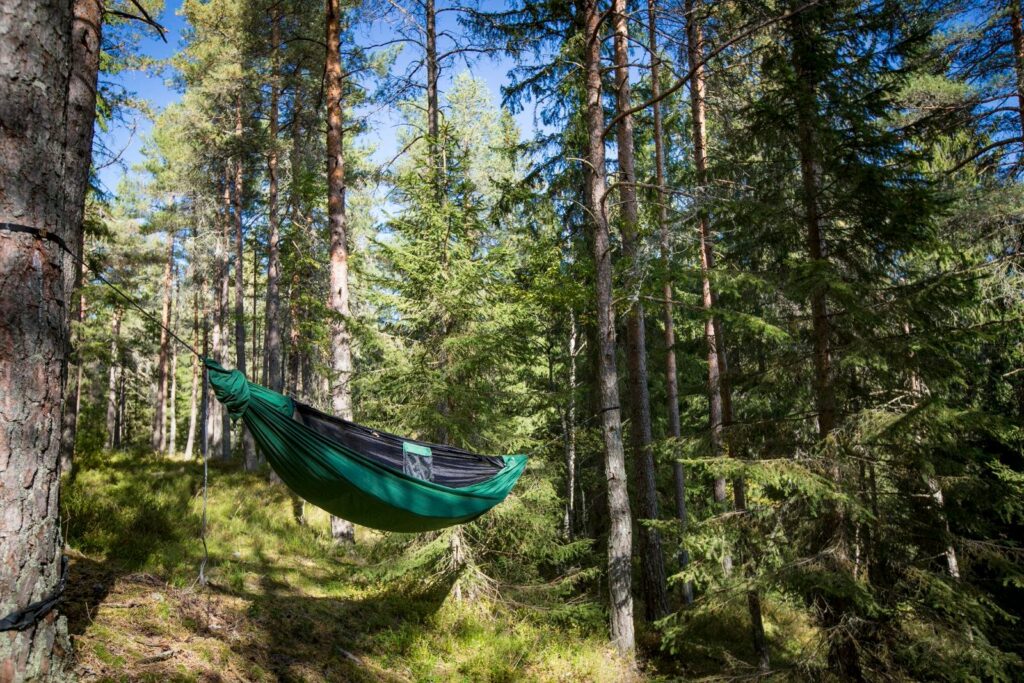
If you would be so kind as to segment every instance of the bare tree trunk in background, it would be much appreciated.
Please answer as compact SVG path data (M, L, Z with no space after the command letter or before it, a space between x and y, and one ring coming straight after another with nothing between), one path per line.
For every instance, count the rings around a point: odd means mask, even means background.
M630 299L636 294L626 315L626 350L631 428L630 432L639 505L638 519L658 520L659 514L652 443L652 432L646 346L645 313L639 293L642 283L639 242L639 207L637 198L632 114L622 117L617 126L617 145L621 207L620 220L624 255L630 266ZM646 620L653 621L665 616L669 610L664 561L659 531L640 524L638 528L641 568ZM631 90L629 76L629 38L625 0L613 0L614 50L617 110L625 113L631 106Z
M231 218L230 213L230 193L228 169L226 167L222 190L221 230L215 245L214 309L211 313L213 321L211 337L213 359L220 363L224 363L227 356L227 339L226 328L229 291L229 280L227 251ZM208 411L208 440L212 456L227 460L231 458L231 436L229 418L226 411L218 400L207 401Z
M726 452L724 441L725 409L723 395L720 340L714 311L715 295L710 279L711 272L714 267L714 255L707 212L701 209L698 213L700 255L702 282L702 306L705 311L704 334L707 346L709 417L713 457L723 456ZM700 16L696 16L697 0L686 0L685 9L687 20L687 47L688 59L691 65L691 107L692 139L699 196L707 191L706 119L705 88L703 58L704 48ZM725 477L717 477L714 482L714 500L724 506L727 494ZM700 197L698 201L702 203L705 197Z
M570 539L574 538L575 522L576 453L576 371L577 341L578 337L576 320L574 312L570 311L570 330L568 344L568 397L567 406L562 416L566 465L566 503L563 524L563 531L566 537Z
M1021 133L1021 137L1024 138L1024 25L1022 25L1022 16L1020 0L1011 0L1010 14L1009 18L1011 25L1016 83L1016 91Z
M598 377L600 408L605 449L605 464L609 513L608 568L611 638L620 654L632 662L635 657L635 638L631 585L632 525L626 477L616 359L616 338L612 283L612 256L606 202L606 182L601 53L603 16L595 0L579 0L585 28L585 65L588 140L585 156L588 206L593 230L592 242L595 267Z
M343 141L343 82L340 45L340 0L326 0L327 58L326 65L328 124L327 138L328 216L330 232L330 291L328 304L334 315L331 321L332 353L332 411L342 419L353 420L353 412L350 383L353 371L350 332L348 328L350 308L348 261L347 224L345 204L345 165ZM351 543L355 542L355 532L353 523L331 516L332 536L336 542Z
M0 616L12 613L53 595L63 574L59 505L62 411L66 373L70 299L74 268L54 240L0 229L0 329L4 338L0 348L0 539ZM80 243L81 226L70 219L81 215L85 184L74 183L75 152L68 144L79 137L78 129L68 129L74 117L68 102L72 60L72 2L46 0L6 0L0 13L0 170L0 222L24 225L52 233L72 249ZM54 609L25 629L0 632L0 680L71 681L67 667L71 649L66 620ZM92 131L92 119L78 123ZM85 86L95 89L95 79Z
M706 313L704 332L707 346L709 413L713 457L727 455L724 429L733 422L731 388L726 377L727 371L726 350L721 324L714 310L716 296L711 279L715 263L709 213L702 207L709 184L707 145L706 90L704 67L704 43L701 17L698 12L700 0L687 0L685 7L687 19L687 51L691 69L691 108L692 136L697 185L699 238L702 281L702 305ZM760 669L765 672L769 666L769 655L765 635L759 593L752 589L748 594L748 609L755 652L758 656ZM734 483L734 504L736 512L746 512L746 483L740 476ZM724 504L727 498L725 477L717 477L714 483L714 500ZM723 560L724 569L727 574L732 571L732 555L727 553Z
M681 439L681 428L678 392L678 373L675 349L674 312L674 288L671 273L671 238L668 217L669 196L666 185L664 126L660 100L660 61L657 38L657 4L655 0L648 0L648 28L652 97L655 101L653 105L653 136L655 151L655 168L657 191L657 220L659 232L661 255L666 276L663 285L663 308L664 342L666 352L665 375L669 435L674 439ZM672 464L675 493L676 515L680 522L684 536L684 542L679 551L680 568L686 568L689 563L689 556L685 544L685 535L688 519L687 511L685 470L681 461L674 459ZM691 604L693 600L692 582L685 581L682 588L685 604Z
M84 253L84 233L82 226L89 174L91 169L93 134L96 105L96 87L98 75L103 7L103 0L75 0L73 7L73 21L71 39L71 77L68 83L68 91L66 179L67 198L83 198L70 201L66 211L70 224L77 232L73 250L81 259ZM85 313L85 298L81 291L83 276L82 262L76 262L73 289L78 305L72 312L72 317L78 324L72 330L72 341L69 361L75 365L75 380L67 387L62 423L61 452L61 471L70 470L75 449L81 394L82 367L78 349L80 342L80 329Z
M425 52L426 74L427 119L430 157L435 166L437 174L439 199L443 194L440 187L440 180L443 174L439 137L439 68L436 39L436 13L434 0L425 0Z
M79 352L81 329L86 313L86 301L84 292L81 287L82 281L82 266L77 264L74 287L79 294L76 307L72 314L77 324L71 330L72 341L69 350L69 364L73 362L75 372L73 381L69 376L66 390L64 410L62 417L61 457L61 472L71 471L76 444L78 421L81 405L83 368ZM81 248L75 253L82 254Z
M189 422L184 456L187 460L193 457L196 432L197 428L199 387L201 376L198 356L192 354L189 413ZM199 295L197 291L193 297L193 338L192 343L195 348L200 348L199 330L200 324Z
M235 296L234 306L235 338L235 368L245 375L247 374L246 351L245 302L244 277L244 233L243 214L244 172L240 149L232 167L233 175L232 210L235 232L235 269L234 274ZM254 471L259 465L254 441L243 423L240 427L243 451L243 466L246 471ZM242 110L242 97L240 93L236 96L235 111L235 138L240 146L244 133Z
M175 455L177 444L177 413L176 409L177 389L177 354L178 348L177 343L171 343L170 348L170 359L169 370L170 386L168 400L168 434L166 442L166 451L168 455ZM172 297L171 330L175 328L175 322L178 317L178 287L174 286L175 293Z
M115 307L113 314L110 354L110 362L108 370L108 389L106 419L107 438L105 446L110 449L119 447L118 412L118 385L119 343L120 329L123 312L120 307Z
M281 40L280 33L280 17L275 14L272 23L273 72L271 78L270 108L269 115L270 149L268 157L268 258L265 314L266 318L264 354L267 374L266 381L269 388L278 392L283 391L284 383L282 361L280 322L280 296L279 289L280 267L280 232L278 210L278 164L279 108L280 72L279 53Z
M207 369L204 364L200 369L200 415L198 428L200 453L204 461L208 459L210 450L209 409L209 388L207 380ZM202 339L203 358L210 358L209 312L206 307L205 300L205 295L203 295L202 321L203 326ZM205 280L200 283L200 291L204 291Z
M170 345L169 329L171 322L171 311L173 291L173 280L175 231L170 228L167 233L167 256L164 266L162 290L163 291L161 320L160 343L158 353L156 403L152 431L151 446L156 453L163 453L166 449L166 406L168 387L168 372Z
M822 172L816 135L819 79L811 15L805 13L789 18L787 25L792 41L791 56L797 89L795 97L797 142L802 188L800 200L803 206L807 257L813 263L827 262L820 205ZM831 328L825 287L819 284L810 293L812 327L815 404L820 442L826 442L837 423L830 340ZM830 633L828 659L829 667L839 676L855 680L863 678L856 637L846 625L847 599L819 591L812 601L823 626ZM821 531L817 549L827 558L829 571L852 574L853 570L846 530L847 520L845 513L838 503L833 503L820 514L819 522ZM837 457L827 455L826 472L837 486L842 482L843 474Z

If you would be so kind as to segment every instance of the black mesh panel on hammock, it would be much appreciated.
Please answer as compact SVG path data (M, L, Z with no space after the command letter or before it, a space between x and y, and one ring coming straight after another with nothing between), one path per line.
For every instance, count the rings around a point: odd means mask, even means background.
M295 401L296 416L305 426L321 435L398 472L410 472L406 462L410 455L406 444L430 449L430 481L453 488L465 487L485 481L496 475L505 465L504 458L479 455L450 446L415 441L353 423L322 412Z

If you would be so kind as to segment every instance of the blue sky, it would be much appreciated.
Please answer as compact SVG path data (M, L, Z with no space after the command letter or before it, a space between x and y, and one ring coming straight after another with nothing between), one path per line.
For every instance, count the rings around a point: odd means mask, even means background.
M111 165L99 170L99 179L107 191L115 192L122 175L142 160L142 148L145 137L151 129L153 123L140 115L133 121L115 127L104 136L105 145L113 151L124 150L120 164ZM133 71L126 71L111 80L137 96L148 100L155 112L180 99L180 93L173 89L164 75ZM179 12L181 0L168 0L165 10L157 19L167 30L167 44L159 39L154 32L141 41L140 49L145 55L159 59L167 59L182 47L186 22ZM398 123L394 112L386 111L375 115L369 127L370 132L361 140L376 148L374 159L381 163L393 157L398 150L394 141L398 131ZM482 58L470 63L469 72L487 84L495 103L501 102L500 88L506 81L506 75L511 65L507 60ZM386 25L378 24L365 33L367 44L378 44L395 36ZM534 130L533 112L528 109L515 116L523 136L529 136ZM442 73L442 98L445 89L455 75L467 68L463 62L455 62ZM457 34L460 30L451 13L445 13L439 18L438 31L447 29ZM416 56L410 52L415 47L407 46L395 67L400 69ZM502 2L484 0L481 4L487 9L500 7Z

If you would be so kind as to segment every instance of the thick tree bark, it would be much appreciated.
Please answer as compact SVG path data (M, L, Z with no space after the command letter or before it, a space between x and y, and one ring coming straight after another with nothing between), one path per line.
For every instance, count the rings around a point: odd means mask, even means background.
M280 36L280 17L275 15L272 21L272 31L273 71L270 85L271 89L269 119L270 145L267 164L268 180L268 249L265 340L264 350L267 386L277 392L283 391L284 381L283 374L280 323L280 295L279 290L280 268L280 233L278 203L278 158L280 66L279 62Z
M624 256L629 261L631 293L635 294L626 317L626 349L631 427L630 431L640 518L654 520L659 518L653 449L647 362L645 313L639 291L642 286L639 246L639 206L637 197L632 115L623 115L617 126L617 145L621 207L620 221ZM669 610L664 561L659 531L640 524L638 529L645 613L648 622L666 616ZM614 46L617 108L620 113L629 111L631 104L631 90L629 72L629 38L625 0L613 0Z
M632 524L626 477L616 359L616 337L612 282L612 257L606 201L607 197L602 96L602 67L600 58L603 35L603 16L595 0L579 0L585 28L584 64L585 68L588 140L585 155L588 206L591 222L596 291L598 382L600 409L605 450L605 465L609 514L608 573L610 600L611 637L619 653L631 661L635 655L635 638L631 586Z
M113 313L110 355L110 363L108 369L108 385L106 419L106 427L107 433L106 448L111 449L119 447L120 443L118 425L118 377L119 355L119 342L121 322L123 311L118 306Z
M340 47L340 0L327 0L327 61L326 65L328 124L327 140L328 216L330 234L330 291L328 305L334 314L331 321L333 382L331 387L333 412L344 419L351 420L353 416L350 381L352 376L351 336L348 327L350 308L348 260L347 223L345 204L345 172L343 138L343 82ZM338 542L354 542L354 526L349 522L331 516L332 537Z
M96 103L96 87L98 75L103 5L102 0L75 0L73 9L71 77L68 85L67 143L67 197L85 197L91 165L92 148ZM80 328L85 312L84 294L74 298L79 303L72 315L79 325L72 332L73 339L70 362L75 365L75 381L68 387L62 420L61 457L63 472L70 469L75 447L81 392L82 367L78 352ZM77 230L77 239L72 248L81 260L84 251L84 232L81 228L84 214L84 201L74 200L67 209L70 222ZM74 294L82 291L83 267L80 261L75 263Z
M172 229L167 232L167 255L164 267L162 290L163 294L162 303L160 342L158 352L156 401L152 431L151 446L156 453L163 453L166 448L166 407L169 378L168 374L170 347L170 339L168 331L170 325L173 290L173 280L175 233Z
M69 303L74 273L73 263L53 240L0 229L0 434L0 615L6 615L53 595L62 575L62 543L59 520L61 414L69 327ZM69 130L69 81L72 71L72 2L45 0L7 0L0 15L0 207L0 221L25 225L52 233L72 248L79 244L80 225L70 219L80 214L85 191L70 178L74 167ZM67 665L70 651L66 620L55 609L24 630L0 632L0 680L70 681Z
M653 136L655 151L655 160L657 216L661 256L665 275L663 286L663 326L664 330L666 395L669 436L675 439L681 439L681 428L678 392L678 374L675 347L674 312L674 288L672 276L671 249L671 236L668 218L669 195L667 191L665 163L666 155L663 117L661 107L660 61L657 37L657 4L655 0L648 0L648 31L653 112ZM684 534L684 542L679 551L680 568L686 568L689 563L689 556L685 544L685 533L688 521L685 471L681 461L674 459L672 464L675 493L676 516L679 520ZM682 588L684 602L689 605L693 600L692 582L685 581Z

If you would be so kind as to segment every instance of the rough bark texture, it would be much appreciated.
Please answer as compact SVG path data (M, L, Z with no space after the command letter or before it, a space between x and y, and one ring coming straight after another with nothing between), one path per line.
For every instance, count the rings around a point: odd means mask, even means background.
M71 77L68 86L66 193L68 198L85 198L90 169L96 104L96 88L98 72L103 9L101 0L75 0L73 9ZM62 455L62 471L70 468L74 453L81 394L81 382L82 368L77 356L78 334L73 331L73 343L70 353L70 362L75 365L75 379L67 388L64 410L61 445ZM77 231L77 239L72 249L81 257L84 247L84 233L81 229L84 212L84 201L70 201L66 210L70 223ZM84 316L85 300L83 295L74 299L79 302L71 316L80 324ZM82 263L76 261L73 290L80 293L83 273Z
M640 519L659 519L652 441L652 432L648 378L644 308L639 293L642 286L639 246L639 208L637 195L632 115L623 115L616 128L621 206L620 222L624 256L629 261L631 302L626 318L626 350L631 428L630 432ZM659 619L667 614L669 610L664 561L660 536L657 530L641 525L638 529L645 614L648 621ZM625 0L615 0L613 7L614 45L617 110L626 113L631 108L631 90L629 72L629 38Z
M632 525L626 477L616 359L616 338L612 283L612 256L606 202L607 198L604 138L604 113L602 103L602 68L600 57L603 32L603 18L595 0L580 0L585 26L584 60L585 64L588 139L585 157L588 207L591 217L593 257L595 262L598 380L600 410L604 443L609 516L608 557L608 580L610 595L611 638L620 653L631 660L635 655L635 638L631 587Z
M225 173L223 189L221 228L215 247L214 309L211 315L212 319L211 343L213 358L223 364L227 356L227 339L226 328L229 288L227 250L230 216L230 192L227 173ZM228 460L231 455L231 440L229 418L219 401L207 401L208 442L211 456Z
M427 118L430 156L437 169L437 176L439 183L442 176L441 159L439 144L439 94L438 90L439 66L437 55L436 30L435 24L436 20L435 4L434 0L426 0L425 7L425 52L426 74Z
M328 121L327 144L328 202L328 215L330 234L330 291L328 304L334 315L331 322L333 383L331 391L334 414L350 421L353 417L350 381L352 374L351 336L348 327L350 308L348 269L347 220L345 209L345 173L343 139L343 83L340 48L340 0L327 0L327 61L326 68ZM332 538L340 542L354 542L354 527L350 522L331 517Z
M60 442L73 264L53 241L0 230L0 392L0 552L0 615L4 616L52 594L61 576L62 542L59 525ZM68 179L68 97L71 68L72 3L41 0L7 0L0 11L0 191L0 220L48 230L74 248L79 242L80 225L69 220L69 212L79 211L84 196ZM66 668L70 647L65 619L54 609L27 630L0 632L0 680L69 680Z
M268 173L268 255L266 304L265 309L266 321L264 354L267 374L266 381L269 388L279 392L283 391L284 384L281 346L279 281L280 277L280 233L278 203L278 156L277 145L279 133L279 97L280 67L279 62L280 30L280 18L276 15L272 21L273 72L271 78L269 122L270 146L267 165Z

